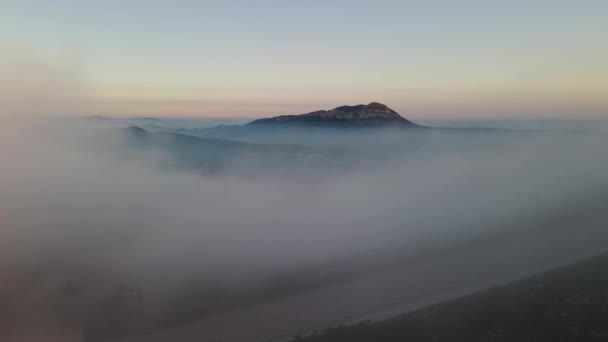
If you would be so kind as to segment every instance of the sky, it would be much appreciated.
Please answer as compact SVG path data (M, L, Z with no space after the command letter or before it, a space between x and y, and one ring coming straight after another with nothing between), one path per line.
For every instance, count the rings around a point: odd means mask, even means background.
M257 1L57 0L1 0L0 5L0 52L4 56L0 71L0 99L5 111L95 114L122 116L212 117L258 117L283 114L296 114L348 104L382 102L410 119L460 118L507 119L511 118L562 119L608 118L608 0L417 1L261 0Z

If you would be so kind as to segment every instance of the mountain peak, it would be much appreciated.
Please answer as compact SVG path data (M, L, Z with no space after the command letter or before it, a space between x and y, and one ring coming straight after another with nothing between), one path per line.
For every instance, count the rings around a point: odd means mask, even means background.
M389 125L412 126L417 126L404 118L396 112L385 105L377 102L372 102L367 105L340 106L330 110L322 110L304 114L296 115L286 115L256 120L250 123L254 125L265 124L290 124L312 126L385 126Z
M384 108L388 108L387 106L381 103L377 102L372 102L367 105L369 107Z

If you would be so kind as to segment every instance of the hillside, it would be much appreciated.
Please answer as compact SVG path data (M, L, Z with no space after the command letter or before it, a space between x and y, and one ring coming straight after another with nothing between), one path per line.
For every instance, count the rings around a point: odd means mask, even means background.
M401 116L396 112L385 105L377 102L373 102L367 105L342 106L329 110L323 110L297 115L285 115L269 118L259 119L252 122L248 125L291 125L314 126L360 126L364 127L387 126L416 127L419 126Z

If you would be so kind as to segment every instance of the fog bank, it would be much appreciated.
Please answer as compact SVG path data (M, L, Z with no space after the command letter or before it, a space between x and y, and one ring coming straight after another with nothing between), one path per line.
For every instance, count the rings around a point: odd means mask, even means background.
M151 322L163 321L162 316L174 309L176 298L185 293L223 290L239 298L270 285L270 279L306 279L320 273L367 272L391 259L446 247L481 237L510 231L514 239L528 230L547 230L566 220L582 220L605 214L608 194L608 160L605 156L605 134L562 131L521 135L496 132L455 136L438 130L414 141L407 136L370 139L368 148L358 148L354 162L331 168L322 160L310 159L299 173L278 162L251 166L256 155L242 157L242 162L232 162L220 173L208 174L185 168L166 168L173 155L161 148L130 150L129 131L85 121L5 119L1 127L0 146L0 297L12 298L0 313L4 318L16 309L14 328L0 328L0 336L19 336L26 331L48 331L48 326L75 327L69 331L81 331L90 318L118 287L127 287L143 293L142 304ZM49 324L44 316L61 322ZM378 150L390 151L378 158ZM372 266L360 265L363 259Z

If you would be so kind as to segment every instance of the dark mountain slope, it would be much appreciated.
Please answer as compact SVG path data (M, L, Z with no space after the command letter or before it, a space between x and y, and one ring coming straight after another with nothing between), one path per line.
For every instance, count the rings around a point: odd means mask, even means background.
M373 102L367 105L345 106L338 107L331 110L322 110L300 115L286 115L269 118L259 119L247 124L252 126L263 125L290 125L313 126L327 126L331 127L336 126L374 127L383 126L412 127L417 127L417 125L399 115L399 114L383 104Z

